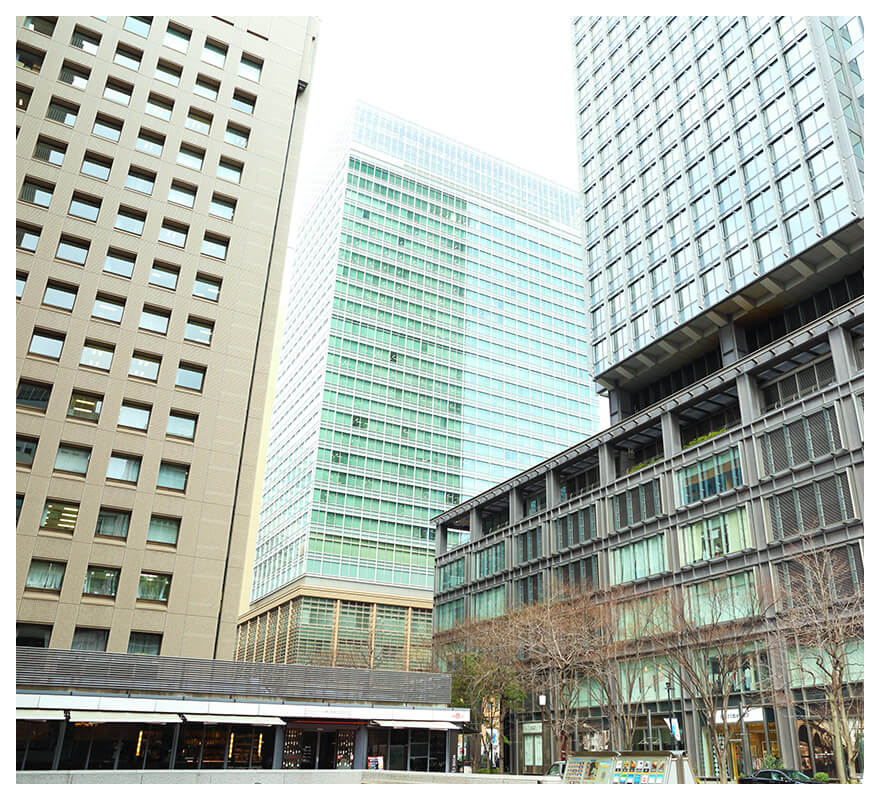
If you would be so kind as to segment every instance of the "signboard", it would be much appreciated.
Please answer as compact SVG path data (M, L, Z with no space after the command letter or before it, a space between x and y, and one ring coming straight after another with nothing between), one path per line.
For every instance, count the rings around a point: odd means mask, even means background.
M680 751L636 751L620 753L612 751L573 753L567 761L563 782L568 783L612 784L625 785L696 783L689 761Z
M384 770L384 756L367 756L367 770Z
M763 707L751 708L741 708L727 709L726 720L727 724L736 724L741 721L746 723L753 722L761 722L764 718L764 711ZM715 724L724 724L724 718L721 710L716 710L715 715Z
M523 723L522 728L523 734L538 734L542 733L542 722L530 722L528 723Z

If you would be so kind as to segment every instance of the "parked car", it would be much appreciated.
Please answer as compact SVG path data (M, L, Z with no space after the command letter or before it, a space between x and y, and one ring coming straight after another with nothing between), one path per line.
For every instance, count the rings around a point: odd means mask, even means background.
M738 783L743 784L782 784L815 783L815 781L804 773L797 770L785 769L763 769L757 771L750 775L742 776L738 777Z
M563 778L564 776L566 761L557 761L553 763L545 774L545 776L551 777L553 776Z

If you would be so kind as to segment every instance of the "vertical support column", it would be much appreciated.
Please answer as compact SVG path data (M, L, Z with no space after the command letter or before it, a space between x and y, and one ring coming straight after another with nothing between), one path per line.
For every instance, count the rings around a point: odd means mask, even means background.
M355 735L355 745L353 765L353 769L366 769L366 763L368 743L368 732L366 727L362 726L357 729Z
M789 700L790 694L788 687L788 667L786 655L782 650L782 644L778 639L770 642L768 649L770 664L770 678L773 682L772 691L778 741L781 755L785 768L801 769L799 744L798 742L795 711Z
M512 525L523 519L523 507L521 493L519 489L515 487L510 489L509 494L509 523Z
M600 444L598 453L599 457L599 482L601 486L606 486L616 480L616 469L611 446L607 443Z
M271 769L276 770L282 769L283 759L283 748L285 736L286 726L274 726L274 737L272 763Z
M554 507L561 502L560 485L559 477L557 473L556 469L549 469L545 475L545 488L547 507L550 508Z
M661 414L661 428L664 458L669 458L681 452L682 447L680 429L678 415L673 412L665 412Z
M482 538L482 522L478 507L473 507L469 513L469 526L470 530L469 539L472 542Z
M761 394L754 376L747 374L739 374L736 379L736 386L740 411L741 423L747 425L761 418L762 412Z
M632 402L630 393L617 387L608 390L609 406L609 413L610 423L613 425L623 420L632 415Z
M51 770L56 771L59 769L61 755L68 722L65 719L60 721L59 726L59 733L52 761ZM175 740L172 752L172 761L176 750L176 730L175 732ZM179 729L179 725L175 727Z
M837 326L829 331L828 338L835 371L835 376L838 383L844 383L850 379L853 373L853 366L855 362L851 337L849 331L842 327Z
M728 366L738 361L747 354L747 344L744 330L734 322L729 322L728 324L719 329L719 345L721 352L721 360L723 366Z
M435 531L435 554L438 556L442 556L447 552L448 546L448 541L447 524L441 523L436 526Z

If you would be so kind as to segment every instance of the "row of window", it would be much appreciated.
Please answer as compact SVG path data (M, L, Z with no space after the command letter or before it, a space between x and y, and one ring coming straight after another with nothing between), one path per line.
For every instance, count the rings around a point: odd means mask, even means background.
M88 446L61 442L58 447L53 469L58 473L86 476L93 449ZM142 459L140 455L134 455L113 451L110 456L106 476L108 480L134 484L138 482ZM156 487L185 493L191 465L162 460L159 466ZM143 430L148 423L150 411L149 407L129 403L124 405L120 417L120 425L126 423L125 427ZM16 435L16 464L28 468L33 464L39 440L34 437ZM177 420L183 426L194 424L193 418L188 415ZM173 424L170 420L169 427Z
M67 565L63 562L32 559L25 585L26 588L49 592L60 593ZM83 596L116 598L121 568L89 565L86 571L82 592ZM151 572L141 572L138 584L136 599L167 604L171 582L171 575Z
M188 52L193 31L176 22L169 22L163 35L163 44L174 51L184 54ZM207 36L202 48L201 61L224 70L229 48L225 43ZM78 25L74 29L70 43L71 45L92 55L96 54L102 39L101 34ZM260 81L264 61L253 54L242 53L239 63L238 76L256 82ZM123 30L148 39L152 27L153 17L126 16ZM57 18L30 16L25 19L24 28L50 37L54 34ZM138 54L136 48L125 46L128 51ZM105 22L107 17L97 17Z
M42 302L44 306L71 312L75 303L79 286L50 280L46 285ZM92 317L117 324L121 323L125 305L125 298L98 292L93 306ZM139 329L166 336L170 324L171 310L150 305L144 303L138 325ZM189 315L184 333L184 340L208 346L211 344L215 322ZM22 291L28 276L23 273L17 273L17 280L21 282L20 287Z
M54 185L26 177L18 199L45 208L49 207L55 189ZM148 213L139 209L119 205L114 224L115 229L138 236L142 236ZM56 258L83 265L88 253L90 242L62 234L56 253ZM97 220L102 202L100 198L80 193L74 193L68 211L68 215L92 222ZM166 218L162 221L158 236L158 241L180 248L185 247L190 226ZM230 238L206 231L199 251L202 255L226 261ZM180 193L182 199L191 190L179 184L176 189L172 186L172 191ZM146 177L143 173L135 175L134 180L145 181ZM194 203L195 193L193 189L191 197Z
M72 419L98 423L104 401L103 395L91 392L86 392L75 388L72 392L67 410L67 416ZM52 389L51 385L23 379L19 382L17 393L17 406L45 412L48 405ZM147 431L152 409L151 405L127 400L123 400L118 421L118 426ZM177 438L193 440L198 418L197 414L177 410L172 408L168 418L166 435Z
M45 503L40 522L40 529L64 533L73 533L78 519L80 506L79 502L49 498ZM94 535L100 537L106 537L116 540L127 540L131 522L131 510L101 506L97 518ZM177 517L153 514L150 518L146 533L146 542L165 546L176 547L180 531L181 519ZM24 495L17 495L17 523L23 501Z
M49 648L53 625L26 623L17 623L16 640L17 646ZM70 650L106 651L109 631L105 629L96 629L76 626ZM131 654L159 655L163 634L153 632L131 631L127 651Z
M57 361L60 359L66 335L62 332L42 329L34 329L29 347L28 353ZM115 350L114 344L94 341L87 339L84 344L79 364L106 372L110 370ZM134 351L129 368L128 375L153 382L157 382L161 360L161 356ZM175 387L202 392L207 367L180 361L178 365L175 381Z
M57 166L63 165L67 150L67 143L40 135L36 143L32 158ZM142 194L152 195L156 179L156 173L140 167L131 166L126 177L124 187ZM104 181L108 179L113 162L112 158L86 151L81 166L81 173ZM190 208L194 208L198 187L175 179L169 188L168 202ZM26 193L24 187L20 199L47 207L55 187L40 180L28 179L30 185ZM210 201L209 214L228 220L233 220L237 200L215 192ZM87 204L88 213L75 212L73 202L68 213L92 221L96 221L101 203L99 198L85 196L81 201ZM150 147L154 153L160 154L164 139L158 143L153 134L147 133L142 129L141 134L150 140L139 138L138 142Z
M110 247L107 252L102 271L124 278L131 278L134 271L137 254ZM152 285L176 291L179 277L180 266L156 260L152 264L148 282ZM193 285L193 296L216 302L219 298L222 280L203 273L197 273ZM29 252L35 252L42 232L40 227L24 223L16 222L16 242L19 249ZM21 298L27 278L27 272L17 271L17 299ZM62 240L59 244L59 253L63 245L65 254L71 255L76 244L62 236Z

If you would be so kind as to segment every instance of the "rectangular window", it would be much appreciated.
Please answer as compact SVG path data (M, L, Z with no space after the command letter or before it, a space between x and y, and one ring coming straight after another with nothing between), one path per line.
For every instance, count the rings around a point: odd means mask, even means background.
M679 472L679 480L682 506L703 500L742 485L742 474L738 447L735 447L725 452L714 455L689 466Z
M91 453L91 449L88 447L72 445L61 443L58 449L54 466L54 470L76 474L86 475Z
M30 437L20 436L16 436L16 464L24 466L32 466L36 449L38 443L38 439Z
M100 293L97 293L92 313L92 317L119 324L123 316L125 301L124 299Z
M169 415L166 432L167 436L185 439L189 440L193 440L198 416L193 414L190 414L172 409Z
M131 631L127 651L130 654L160 655L162 638L162 634L154 633Z
M125 184L126 188L149 195L152 195L156 177L155 173L149 172L132 167L129 171Z
M41 232L40 228L33 226L17 223L16 226L16 246L21 249L30 252L35 252Z
M212 122L212 117L211 115L196 109L190 108L185 121L185 127L196 132L207 135L209 134Z
M218 300L221 286L221 280L217 278L213 278L198 272L195 279L193 291L193 296L204 298L215 302Z
M70 44L75 47L93 55L96 54L102 37L98 34L76 26L72 35Z
M113 346L93 342L86 340L81 354L80 365L90 367L104 371L109 371L112 361L114 350Z
M39 74L45 57L45 52L29 48L17 43L16 54L17 52L17 66L31 71Z
M173 101L167 99L151 93L148 97L145 107L145 113L157 117L166 121L170 120L173 108Z
M233 108L244 113L252 115L254 113L256 98L241 91L235 91L233 95L231 106Z
M92 133L97 136L107 139L114 142L119 142L123 126L123 122L100 114L98 114L93 125Z
M70 311L73 307L77 293L77 287L50 281L46 285L42 303L45 305Z
M148 427L151 413L151 407L126 400L121 404L118 426L138 430L146 431Z
M72 197L68 211L68 215L94 222L98 219L101 203L100 199L90 197L81 194L75 193Z
M132 357L129 369L129 376L135 377L154 382L157 380L161 361L160 357L142 353L135 351Z
M138 479L141 462L140 456L127 455L115 452L111 454L106 477L107 479L130 483L136 483Z
M74 530L78 515L79 503L51 499L46 501L41 519L40 528L70 533Z
M739 618L750 616L755 612L755 593L753 576L751 570L707 581L686 587L689 610L692 621L698 625L718 624Z
M32 89L28 87L17 84L16 87L16 108L23 111L27 111L32 95Z
M49 208L54 191L54 185L41 183L31 179L26 179L23 183L19 199L25 202L31 203L45 208Z
M243 148L247 148L250 132L248 129L230 124L227 125L225 133L224 140L231 145Z
M612 500L615 528L618 530L635 525L645 520L662 514L660 482L657 478L615 495Z
M135 209L124 207L120 207L118 211L114 227L119 230L122 230L139 236L143 233L146 217L146 213Z
M214 323L210 321L189 317L185 328L184 339L190 341L206 345L210 345L213 332Z
M242 77L257 82L259 82L263 65L262 61L256 57L243 54L239 66L238 74Z
M759 439L763 471L764 475L769 475L814 461L841 448L841 437L835 409L833 405L762 435ZM833 373L833 364L827 363L828 371ZM809 374L809 370L799 374Z
M222 260L226 260L229 244L229 239L210 233L205 233L200 252L204 255Z
M90 152L86 152L82 164L81 173L98 179L104 181L108 180L112 165L112 159L106 158Z
M105 630L85 628L77 627L74 632L71 648L72 650L95 651L104 652L106 650L109 631Z
M752 546L746 509L740 508L680 528L679 542L682 564L688 564L696 561L707 560L737 552Z
M211 201L209 211L210 214L228 220L232 220L235 212L236 202L234 199L227 198L217 194L213 194Z
M60 592L65 570L66 564L62 562L55 562L33 559L30 565L26 583L27 588L45 591Z
M67 410L67 417L93 422L98 422L104 398L100 395L88 393L73 389Z
M202 75L198 75L193 90L194 94L201 96L212 101L216 101L219 94L220 84Z
M169 84L174 86L178 86L180 82L182 71L180 67L169 62L159 60L154 75L155 79Z
M233 183L240 184L243 168L242 164L225 159L221 159L218 165L217 177L233 182Z
M144 16L128 16L125 18L124 29L127 31L143 37L148 37L153 18Z
M133 70L138 71L142 61L143 53L142 51L119 44L116 49L114 56L114 63Z
M220 68L224 68L227 52L227 47L221 43L208 39L205 43L202 53L202 61Z
M134 254L110 248L107 253L104 264L103 271L113 274L128 278L132 276L136 258Z
M139 132L136 142L136 149L140 151L157 157L161 157L163 150L165 138L162 135L148 131L142 128Z
M31 354L38 355L57 360L60 358L65 338L64 334L54 332L35 329L33 333L28 352Z
M163 603L167 603L171 579L171 575L166 575L143 572L140 576L137 593L137 599Z
M44 384L22 379L19 383L17 390L16 403L18 406L30 408L40 411L46 411L53 387L49 384Z
M171 222L167 220L163 220L159 234L159 241L171 245L181 248L185 246L188 232L188 227L183 225Z
M64 143L54 141L41 136L38 138L33 155L34 158L57 166L61 166L68 146Z
M104 536L119 539L126 539L130 521L131 511L101 507L98 514L95 532L95 536Z
M197 391L202 391L203 384L206 372L205 367L195 365L180 363L177 372L175 385L179 387L191 389Z
M198 170L202 168L205 154L204 150L185 144L181 144L177 157L177 163L183 166Z
M23 27L27 29L50 37L53 35L57 20L57 18L34 16L27 16Z
M182 492L185 491L189 472L189 465L179 464L163 461L160 464L157 482L157 488L164 488Z
M142 310L138 328L165 335L166 335L170 319L170 311L145 305Z
M26 285L27 279L27 272L16 271L16 299L19 300L22 298L24 290Z
M83 594L95 596L114 597L116 596L120 570L115 568L111 568L95 566L90 565L87 570L83 587Z
M150 542L163 544L176 545L178 539L180 524L180 519L154 515L151 517L147 533L147 541Z
M59 241L56 253L56 258L81 265L85 265L89 249L89 244L63 235Z
M69 127L73 127L78 115L79 107L73 104L52 98L47 109L46 117L51 120L58 122Z
M648 576L662 572L667 569L665 534L662 534L628 544L611 551L613 570L611 581L614 584L639 580Z
M130 104L133 91L133 86L112 79L108 79L103 92L103 97L111 101L127 106Z
M171 49L183 53L187 52L192 32L169 22L164 36L163 44Z
M176 290L179 274L179 268L158 262L154 262L152 266L149 281L150 284L172 290Z
M171 185L169 189L168 201L180 205L190 208L194 207L196 195L196 187L175 181Z

